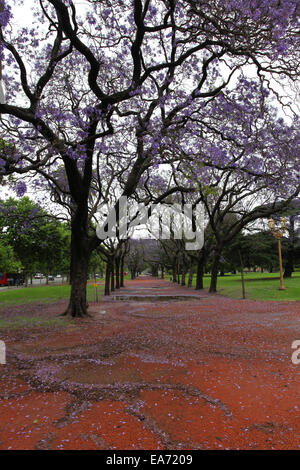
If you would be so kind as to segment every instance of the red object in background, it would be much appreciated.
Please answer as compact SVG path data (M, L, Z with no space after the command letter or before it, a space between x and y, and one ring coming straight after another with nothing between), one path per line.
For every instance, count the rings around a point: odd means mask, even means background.
M8 281L7 278L6 273L0 273L0 286L3 285L7 286L8 285Z

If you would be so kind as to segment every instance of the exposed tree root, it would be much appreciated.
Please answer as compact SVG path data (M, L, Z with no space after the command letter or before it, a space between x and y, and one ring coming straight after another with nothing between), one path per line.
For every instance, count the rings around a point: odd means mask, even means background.
M88 310L88 304L84 304L84 306L82 302L74 303L76 302L70 302L68 308L61 314L58 316L66 316L74 318L87 318L87 317L91 318L93 316L88 313L87 308Z

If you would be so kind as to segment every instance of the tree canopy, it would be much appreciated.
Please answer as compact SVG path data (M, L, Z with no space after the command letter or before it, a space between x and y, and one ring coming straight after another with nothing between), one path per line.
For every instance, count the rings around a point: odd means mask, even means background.
M1 126L0 136L7 146L0 156L0 171L4 178L11 174L26 174L14 184L18 195L24 195L28 185L67 209L71 222L71 266L72 290L68 314L82 316L87 313L85 289L90 255L101 243L94 230L97 208L101 203L113 201L117 205L120 195L148 201L162 200L171 193L191 191L191 182L198 180L207 185L223 171L230 172L232 188L236 178L248 179L250 185L266 188L271 198L282 201L295 197L299 191L299 122L294 102L296 81L299 76L299 37L298 32L299 2L295 0L212 0L118 0L87 0L84 7L76 0L42 0L33 4L31 24L15 25L14 10L20 6L19 0L14 0L10 5L1 0L3 10L0 14L3 78L6 88L6 102L0 104ZM176 170L182 164L187 177L178 182L174 177L171 182L161 177L161 167L168 165Z

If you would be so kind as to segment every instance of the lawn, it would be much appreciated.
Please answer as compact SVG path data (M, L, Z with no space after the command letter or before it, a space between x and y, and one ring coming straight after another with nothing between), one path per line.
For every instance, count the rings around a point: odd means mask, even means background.
M246 298L257 300L300 300L300 272L296 272L291 279L285 279L284 282L286 287L286 291L279 290L279 273L245 273L245 280ZM70 294L70 285L52 285L48 286L31 287L6 290L0 291L0 306L18 305L32 303L49 303L61 300L68 299ZM235 275L227 274L223 277L219 276L217 285L218 293L228 297L237 298L237 299L242 297L241 279L240 274ZM92 282L87 287L87 297L89 302L95 301L95 289ZM210 275L205 275L204 280L204 287L208 289L210 281ZM98 301L103 296L104 286L98 286ZM193 284L195 286L196 278L194 275Z
M2 293L0 287L0 306L17 305L38 302L49 303L61 300L68 299L70 294L70 285L51 285L47 286L43 286L22 288L3 290ZM95 301L95 289L92 283L87 285L87 298L89 302ZM98 286L98 299L100 299L103 293L103 286Z
M7 319L0 318L0 330L10 328L8 329L23 328L43 328L60 327L69 326L73 321L69 318L62 317L52 318L19 316L13 318Z
M54 328L67 326L72 323L72 319L63 317L35 316L33 312L28 312L28 308L32 303L32 306L40 304L50 304L60 300L68 300L70 293L70 285L50 285L44 286L22 288L0 291L0 307L7 307L27 304L28 306L25 308L26 312L20 315L2 318L0 318L0 329L31 328ZM87 285L87 296L89 303L95 302L95 289L92 283ZM98 300L101 299L103 292L103 286L98 286Z
M278 289L280 285L279 273L245 273L245 282L246 298L256 300L272 300L281 301L300 300L300 273L296 271L290 279L284 279L286 290L282 291ZM218 293L228 297L237 298L242 298L242 291L241 278L240 274L235 275L227 274L224 276L219 276L217 287ZM208 289L210 282L210 276L206 275L204 278L204 287ZM196 277L193 280L193 285L195 285Z

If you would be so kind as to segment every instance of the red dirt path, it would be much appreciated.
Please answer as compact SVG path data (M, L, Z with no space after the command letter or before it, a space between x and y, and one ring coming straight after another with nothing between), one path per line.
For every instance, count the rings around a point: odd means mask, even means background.
M118 294L124 297L128 295L141 298L117 300L106 299L89 307L94 319L79 320L61 328L29 328L1 333L1 339L7 342L7 364L0 366L0 449L268 449L300 449L300 392L299 381L300 365L292 365L291 358L293 341L300 338L300 302L264 302L229 299L203 291L199 293L158 279L139 279L128 283ZM63 302L54 305L13 307L0 311L0 315L10 316L36 313L49 318L63 310ZM171 295L196 296L192 298L170 300ZM169 296L163 301L151 297L161 295Z

